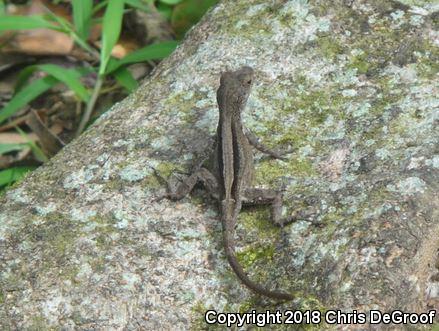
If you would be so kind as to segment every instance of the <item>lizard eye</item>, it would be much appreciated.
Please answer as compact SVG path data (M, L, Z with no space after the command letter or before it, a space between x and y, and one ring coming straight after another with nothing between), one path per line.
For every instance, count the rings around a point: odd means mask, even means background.
M249 81L248 79L247 84L250 85L252 81L250 79Z

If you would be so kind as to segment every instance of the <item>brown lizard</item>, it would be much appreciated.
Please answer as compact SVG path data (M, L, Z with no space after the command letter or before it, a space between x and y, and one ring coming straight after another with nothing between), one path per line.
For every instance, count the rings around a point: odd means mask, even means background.
M165 196L173 200L179 200L188 194L198 182L202 182L205 188L220 202L221 218L223 229L223 237L226 255L231 267L240 279L247 287L260 294L272 298L282 300L292 300L293 296L284 292L270 290L252 281L237 260L235 252L234 230L240 210L243 204L253 205L258 204L271 205L271 211L272 221L279 226L295 220L298 216L291 216L287 218L281 218L282 194L275 190L250 187L254 170L253 156L250 143L258 149L275 157L280 157L278 153L270 150L259 143L256 137L244 134L241 115L245 107L251 89L254 72L251 67L243 67L238 70L225 72L221 75L220 86L217 92L217 100L219 108L219 119L216 136L216 142L213 154L210 158L207 166L200 165L192 175L188 177L173 190L168 184L168 192Z

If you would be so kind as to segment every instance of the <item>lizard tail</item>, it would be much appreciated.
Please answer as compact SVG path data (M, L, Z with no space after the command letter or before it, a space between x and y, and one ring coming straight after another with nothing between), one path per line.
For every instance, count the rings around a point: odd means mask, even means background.
M246 286L252 290L257 293L274 299L281 300L291 300L295 298L288 293L276 291L272 291L256 283L250 279L245 271L238 261L236 257L235 250L234 239L232 235L234 231L227 226L226 227L223 232L225 250L227 258L232 268L238 277Z

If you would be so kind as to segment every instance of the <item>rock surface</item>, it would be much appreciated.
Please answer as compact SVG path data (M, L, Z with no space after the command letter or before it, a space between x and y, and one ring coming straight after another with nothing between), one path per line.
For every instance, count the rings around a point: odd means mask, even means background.
M438 88L439 6L432 1L414 1L232 0L220 2L191 33L179 49L130 97L118 104L86 132L45 165L0 197L0 325L2 330L62 328L66 330L203 329L206 309L228 312L274 309L355 309L365 312L371 309L425 312L439 307L439 211ZM221 71L250 65L258 72L244 121L267 145L296 148L287 161L267 159L257 154L257 185L285 187L285 214L310 206L317 210L315 225L300 221L280 230L267 223L268 212L264 208L243 211L237 230L239 258L254 280L298 295L294 303L277 304L254 295L241 285L226 263L221 244L221 229L215 204L200 190L178 203L152 200L164 190L150 170L153 165L166 177L176 170L188 170L198 155L210 144L217 120L215 93Z

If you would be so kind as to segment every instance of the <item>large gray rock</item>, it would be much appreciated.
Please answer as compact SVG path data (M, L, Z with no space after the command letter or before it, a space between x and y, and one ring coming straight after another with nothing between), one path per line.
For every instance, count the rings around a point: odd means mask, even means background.
M423 312L439 306L438 127L438 6L429 1L331 1L277 0L267 1L232 0L222 2L193 30L180 48L131 96L115 106L90 129L49 162L6 193L0 201L0 329L127 329L202 329L205 309L231 312L272 309L340 309L367 312L371 309ZM243 211L238 226L239 257L252 278L266 285L296 293L297 301L277 305L253 294L241 285L224 258L216 204L200 190L180 202L152 200L165 189L150 172L153 165L166 177L176 170L188 170L198 154L211 143L217 120L215 94L221 71L249 64L258 72L244 121L267 145L296 148L286 162L257 156L257 185L285 187L285 214L310 206L317 210L316 225L301 221L280 230L267 223L268 212L265 208Z

